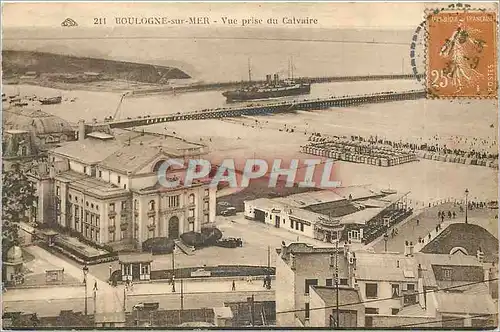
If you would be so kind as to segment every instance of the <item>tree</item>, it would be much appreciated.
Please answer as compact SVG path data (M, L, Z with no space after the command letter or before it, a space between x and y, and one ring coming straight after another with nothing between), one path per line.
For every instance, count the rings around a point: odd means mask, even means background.
M35 193L35 189L32 183L21 169L19 164L14 164L11 170L2 173L2 253L5 258L8 248L19 243L18 234L18 222L22 220L27 210L31 208L36 198Z

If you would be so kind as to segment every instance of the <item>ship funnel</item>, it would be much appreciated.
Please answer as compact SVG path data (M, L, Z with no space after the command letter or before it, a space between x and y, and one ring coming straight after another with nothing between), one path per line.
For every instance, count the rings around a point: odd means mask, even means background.
M276 86L279 82L279 75L278 74L274 74L274 83Z
M269 86L272 82L272 79L270 74L268 75L266 75L266 82Z

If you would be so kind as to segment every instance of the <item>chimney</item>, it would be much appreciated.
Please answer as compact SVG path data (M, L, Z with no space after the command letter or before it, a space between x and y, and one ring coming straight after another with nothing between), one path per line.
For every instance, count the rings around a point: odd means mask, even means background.
M330 253L329 258L329 265L332 267L336 266L335 265L335 255L334 253Z
M344 256L347 256L349 251L349 246L347 241L345 241L344 244Z
M277 85L279 81L279 77L278 74L274 74L274 84Z
M293 271L296 267L296 262L295 255L292 253L290 253L290 267Z
M404 254L404 256L408 256L409 254L409 242L407 241L405 241Z
M396 261L397 265L397 268L400 268L400 261L398 260Z
M85 121L83 120L79 120L78 123L78 139L79 141L83 141L85 138L86 132Z
M269 86L272 82L272 80L271 75L267 74L269 75L266 75L266 82Z
M483 263L484 261L484 253L481 248L480 246L477 251L477 258L480 263Z
M285 241L282 241L281 246L281 257L284 257L286 254L287 247L286 246Z
M413 242L410 242L409 247L409 256L413 256L414 252L414 247Z

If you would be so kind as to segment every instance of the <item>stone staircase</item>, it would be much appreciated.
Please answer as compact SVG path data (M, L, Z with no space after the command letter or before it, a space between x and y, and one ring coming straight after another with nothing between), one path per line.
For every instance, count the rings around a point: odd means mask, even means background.
M194 255L195 250L194 247L189 246L185 244L180 240L175 240L174 243L175 243L175 247L179 248L184 254L189 255Z

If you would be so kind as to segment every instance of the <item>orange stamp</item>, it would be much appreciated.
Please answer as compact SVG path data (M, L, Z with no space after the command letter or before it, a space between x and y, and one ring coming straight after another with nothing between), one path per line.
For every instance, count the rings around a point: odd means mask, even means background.
M496 13L491 11L442 11L427 15L427 73L426 77L427 83L427 89L430 96L447 98L456 97L470 97L497 98L498 82L497 78L496 33Z

